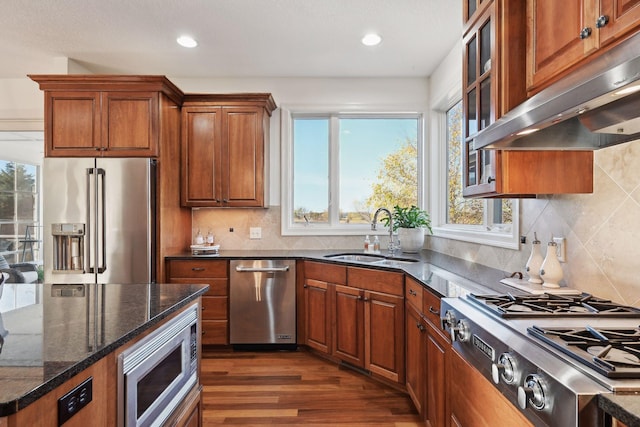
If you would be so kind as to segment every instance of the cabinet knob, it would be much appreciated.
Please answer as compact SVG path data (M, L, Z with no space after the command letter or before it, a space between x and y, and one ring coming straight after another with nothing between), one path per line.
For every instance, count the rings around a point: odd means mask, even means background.
M417 296L417 293L412 289L410 289L409 292L409 294L413 296Z
M222 199L223 204L224 203L228 203L228 199Z
M417 323L416 325L418 329L422 332L425 331L426 328L421 323Z
M588 38L591 34L592 33L592 29L590 27L586 27L582 29L579 35L580 39L584 39Z
M606 15L602 15L598 17L596 21L596 26L597 28L601 28L607 25L609 21L609 17Z

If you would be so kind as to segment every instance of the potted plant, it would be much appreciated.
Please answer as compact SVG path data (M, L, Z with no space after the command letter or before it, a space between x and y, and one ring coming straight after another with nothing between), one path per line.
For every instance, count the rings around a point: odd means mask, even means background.
M423 248L424 242L424 228L428 229L431 234L433 233L431 226L431 222L429 214L425 211L420 209L414 205L410 207L402 207L395 205L392 213L393 221L393 231L398 231L398 236L401 244L402 252L413 253L419 252ZM385 217L382 221L386 221L386 225L389 226L389 220Z

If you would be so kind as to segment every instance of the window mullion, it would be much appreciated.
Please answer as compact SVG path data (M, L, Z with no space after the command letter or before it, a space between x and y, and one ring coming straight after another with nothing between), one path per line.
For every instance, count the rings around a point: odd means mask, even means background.
M340 198L339 185L340 181L339 140L340 130L339 117L333 114L330 119L330 129L329 133L330 137L329 150L329 186L330 190L329 199L329 225L334 226L339 224L339 204Z

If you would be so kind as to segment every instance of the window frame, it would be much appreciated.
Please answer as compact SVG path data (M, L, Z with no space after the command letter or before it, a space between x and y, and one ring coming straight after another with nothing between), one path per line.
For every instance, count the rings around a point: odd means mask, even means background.
M512 207L512 223L510 232L492 231L493 225L490 220L493 213L492 201L501 199L484 199L483 225L447 224L447 157L448 153L447 136L447 111L462 100L461 85L459 84L444 96L432 103L431 116L431 127L432 131L429 146L430 153L429 158L431 174L431 181L429 187L431 191L431 205L437 207L431 212L433 236L467 242L518 250L519 246L520 210L520 199L511 199Z
M394 108L385 108L363 105L356 108L345 106L281 106L281 236L314 236L380 234L385 234L386 230L372 231L368 224L340 224L339 218L339 155L336 150L339 139L337 121L342 118L412 118L418 120L417 139L417 164L418 174L417 181L418 185L417 192L418 205L424 209L426 184L424 179L425 137L425 113L421 111L398 110ZM330 154L329 163L330 172L329 191L329 224L297 224L293 222L293 120L297 117L320 118L328 118L330 122L329 134L330 138L329 145Z

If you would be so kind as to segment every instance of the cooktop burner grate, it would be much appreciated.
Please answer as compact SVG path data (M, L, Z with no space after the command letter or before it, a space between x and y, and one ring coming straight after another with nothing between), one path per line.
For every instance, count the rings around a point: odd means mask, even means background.
M599 298L589 294L584 293L580 295L556 295L552 294L532 295L514 295L510 294L500 295L485 295L469 294L469 300L489 311L503 318L524 317L578 316L619 317L640 317L640 309L634 307L621 305L608 300Z
M534 326L527 329L529 333L606 376L610 378L640 378L640 328L596 328L589 326L577 328L547 328Z

